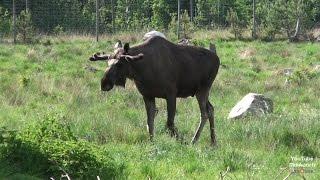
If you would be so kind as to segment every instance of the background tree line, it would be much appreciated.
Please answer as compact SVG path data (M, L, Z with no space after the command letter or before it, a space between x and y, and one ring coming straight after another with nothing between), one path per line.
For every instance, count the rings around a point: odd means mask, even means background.
M99 31L102 33L148 29L169 30L175 26L177 18L177 1L169 0L99 0ZM39 33L53 33L57 31L63 31L75 33L95 33L96 5L96 0L28 0L26 5L26 0L16 0L16 13L18 17L28 7L30 15L30 23ZM255 25L258 35L262 34L267 38L272 39L278 34L286 34L288 37L293 35L299 22L299 30L303 31L311 29L316 23L320 21L320 0L255 0ZM184 27L192 27L196 29L209 29L230 27L236 37L241 37L242 31L248 29L252 29L253 17L253 0L192 0L193 8L190 8L190 0L180 0L181 4L181 10L183 21L188 20L190 25ZM8 34L12 31L11 27L12 21L12 0L5 0L0 2L0 33L3 35ZM192 21L190 15L193 14Z

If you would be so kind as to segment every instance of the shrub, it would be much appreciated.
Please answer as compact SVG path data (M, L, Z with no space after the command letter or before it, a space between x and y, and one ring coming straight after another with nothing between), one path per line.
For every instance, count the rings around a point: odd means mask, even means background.
M235 38L237 39L242 37L242 33L243 29L242 25L243 23L239 18L237 12L235 11L231 8L230 8L227 14L227 20L230 24L232 29L231 29L234 34Z
M93 179L99 176L104 179L109 179L123 177L125 176L125 167L123 163L118 163L105 151L94 144L76 138L67 124L61 124L56 116L47 115L41 123L28 127L26 131L16 132L13 131L9 132L2 128L0 132L0 148L1 158L9 162L25 173L45 177L59 177L61 174L68 173L70 177L75 178Z
M9 34L10 32L10 18L8 10L3 9L5 8L0 7L0 39L4 36Z
M295 71L294 72L288 79L289 82L295 83L299 85L303 84L302 83L310 80L317 76L317 73L308 69L309 68L303 68Z
M54 26L53 33L56 37L57 36L62 35L64 31L63 27L59 25L58 24L55 28Z
M181 18L181 29L183 37L184 38L189 39L194 30L194 27L191 21L190 20L190 16L189 18L188 13L186 10L182 13Z
M21 11L20 15L17 18L16 24L17 38L20 41L24 43L31 43L35 42L35 30L32 24L31 15L32 14L28 11Z

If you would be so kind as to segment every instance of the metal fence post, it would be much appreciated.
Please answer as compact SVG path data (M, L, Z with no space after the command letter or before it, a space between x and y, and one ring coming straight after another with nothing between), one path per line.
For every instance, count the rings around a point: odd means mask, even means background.
M27 12L29 8L28 4L28 0L26 0L25 3L25 7Z
M190 21L193 22L193 0L190 0Z
M178 0L178 13L177 17L178 15L177 19L178 17L177 22L177 36L179 40L180 38L180 0Z
M115 22L114 9L114 2L115 1L111 0L112 14L112 33L115 33Z
M252 30L252 38L255 39L256 39L257 35L256 34L256 0L253 0L253 22L252 27L253 25Z
M98 30L99 26L98 28L99 24L99 0L96 0L96 40L98 43L99 39L99 28Z
M16 11L15 0L13 0L13 5L12 3L13 8L12 6L13 10L13 23L12 21L13 25L13 42L16 43Z

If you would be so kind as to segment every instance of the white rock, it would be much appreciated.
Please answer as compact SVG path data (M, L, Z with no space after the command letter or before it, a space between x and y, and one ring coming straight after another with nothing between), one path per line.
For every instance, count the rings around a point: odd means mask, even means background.
M315 65L313 69L314 72L320 72L320 65L318 64L319 65Z
M162 37L166 39L166 37L163 33L156 31L152 30L154 31L151 31L145 34L143 38L144 41L150 38L155 36L159 36Z
M267 98L260 94L253 93L249 93L244 97L234 106L229 114L228 119L236 119L244 117L248 115L260 116L265 114L270 113L273 111L273 103L271 99Z
M283 69L283 74L286 76L291 76L292 75L294 70L291 68L287 68Z

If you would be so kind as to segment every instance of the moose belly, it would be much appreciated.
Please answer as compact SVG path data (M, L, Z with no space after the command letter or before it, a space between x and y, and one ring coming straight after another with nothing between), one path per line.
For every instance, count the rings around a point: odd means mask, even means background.
M190 96L194 96L196 91L195 90L193 91L187 90L189 91L181 90L183 91L179 91L177 94L177 97L185 98Z

